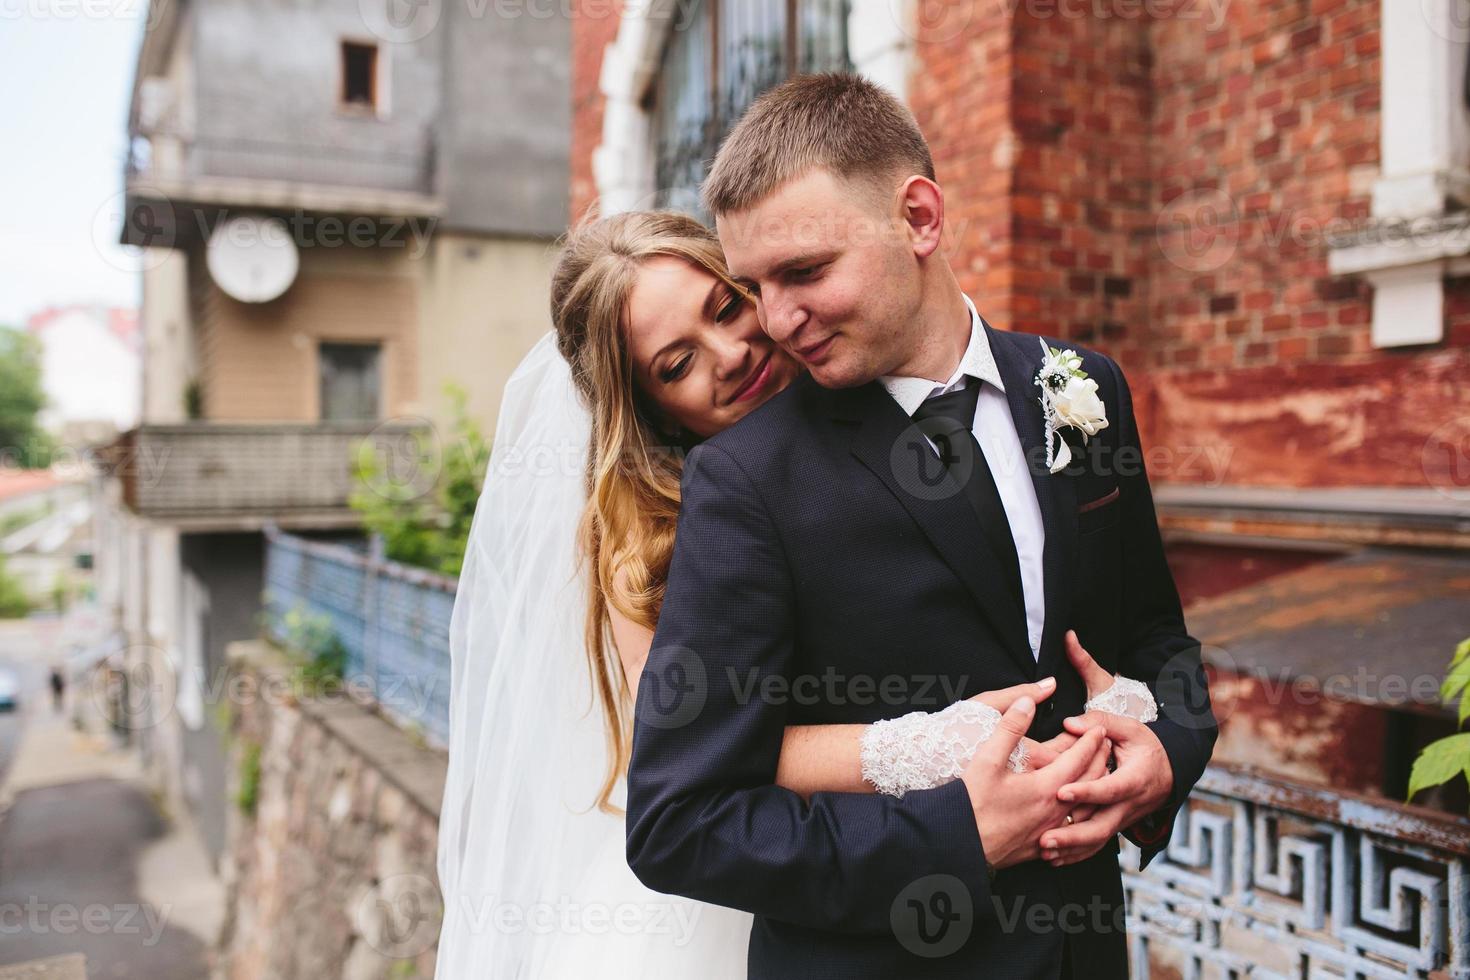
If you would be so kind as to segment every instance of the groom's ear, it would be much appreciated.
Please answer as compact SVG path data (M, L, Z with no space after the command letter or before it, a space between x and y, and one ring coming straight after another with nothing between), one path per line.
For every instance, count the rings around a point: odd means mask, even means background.
M913 249L920 258L926 258L938 248L943 230L944 210L943 194L937 183L921 175L912 175L900 186L898 198L901 211L900 217L908 231Z

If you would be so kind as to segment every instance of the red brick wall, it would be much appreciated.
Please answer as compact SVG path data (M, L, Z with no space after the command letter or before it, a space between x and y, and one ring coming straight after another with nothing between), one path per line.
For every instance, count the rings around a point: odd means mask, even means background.
M1424 484L1419 453L1432 426L1424 410L1443 406L1449 361L1434 351L1374 351L1370 343L1371 291L1365 281L1329 275L1327 235L1363 222L1379 160L1379 3L1375 0L1234 0L1219 31L1171 18L1151 26L1154 104L1151 153L1155 223L1149 235L1149 338L1138 359L1155 444L1179 450L1178 459L1200 444L1231 453L1225 470L1159 473L1179 481L1263 485ZM1430 383L1424 391L1411 384L1416 376Z
M1138 231L1151 223L1148 143L1139 136L1147 129L1151 100L1147 35L1134 20L1021 16L1014 22L1015 74L1012 124L1022 146L1014 179L1013 220L1017 281L1025 284L1028 296L1020 302L1012 328L1054 334L1113 351L1127 363L1139 346L1147 323L1147 252Z
M1153 160L1155 210L1162 219L1151 254L1153 334L1149 361L1157 367L1229 367L1339 361L1368 351L1369 291L1361 282L1329 276L1325 231L1365 219L1379 152L1379 0L1302 3L1277 0L1237 0L1229 5L1225 28L1212 32L1175 20L1153 25L1155 110ZM1193 230L1197 244L1216 243L1207 251L1189 249L1183 229Z
M953 228L951 258L962 283L991 318L1005 327L1075 339L1113 353L1130 373L1155 480L1289 486L1422 485L1436 480L1421 461L1428 435L1451 416L1470 414L1470 390L1455 381L1470 368L1470 280L1452 283L1445 345L1376 352L1370 342L1371 290L1364 281L1328 274L1328 236L1364 221L1378 164L1380 63L1378 0L1232 0L1218 28L1201 17L1203 4L1179 3L1172 14L1151 19L1061 15L1051 4L981 5L962 31L952 15L923 24L910 102L934 149Z
M972 5L962 30L954 15L922 19L910 101L933 150L940 182L946 188L951 260L962 284L994 321L1012 329L1063 336L1114 347L1127 344L1146 322L1146 257L1136 230L1148 223L1150 206L1146 133L1150 98L1147 36L1132 20L1046 16L1021 4Z
M1007 4L961 5L975 17L956 32L957 25L942 15L922 23L916 41L917 62L908 97L918 122L929 141L940 183L946 190L946 250L961 283L987 317L999 325L1008 325L1018 312L1014 305L1020 290L1011 256L1014 245L1011 218L1014 141L1009 134L1012 93L1012 55Z
M601 141L603 122L603 102L599 82L603 56L606 48L616 37L620 19L621 1L598 0L576 5L577 15L573 18L571 37L572 71L571 81L573 104L572 109L570 214L572 222L576 222L596 199L597 193L592 167L592 153Z
M1379 162L1379 0L1231 0L1219 27L1208 23L1210 4L1180 0L1169 16L1068 16L1049 3L922 5L910 104L933 149L948 208L947 252L963 287L998 326L1076 339L1114 354L1129 373L1156 481L1280 486L1427 485L1441 479L1425 470L1425 440L1449 418L1470 417L1470 386L1458 382L1470 369L1470 279L1450 282L1444 344L1379 352L1370 343L1371 289L1361 280L1328 275L1328 235L1364 221ZM613 19L580 19L574 28L573 214L592 200L590 151L601 137L601 103L595 92L603 47L616 31Z

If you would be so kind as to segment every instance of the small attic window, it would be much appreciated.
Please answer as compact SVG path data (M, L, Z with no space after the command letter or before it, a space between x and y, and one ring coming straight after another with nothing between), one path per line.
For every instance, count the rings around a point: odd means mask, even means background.
M378 45L344 40L341 44L341 102L346 106L374 110L378 109Z

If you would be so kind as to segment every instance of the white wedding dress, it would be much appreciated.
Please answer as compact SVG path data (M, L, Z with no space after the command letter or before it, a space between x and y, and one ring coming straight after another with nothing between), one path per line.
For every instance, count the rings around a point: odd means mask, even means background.
M654 893L635 878L625 859L624 820L594 807L606 771L607 747L583 642L588 582L577 570L575 534L585 497L584 468L591 424L550 332L522 360L506 386L483 492L477 507L452 615L449 765L439 827L438 866L444 910L436 970L436 980L617 980L697 976L711 980L744 979L752 916L747 913ZM863 739L863 776L879 790L895 795L955 779L1000 717L992 708L967 700L930 715L918 712L870 726ZM1150 721L1156 707L1146 685L1122 678L1088 705ZM625 786L619 782L613 801L622 806Z

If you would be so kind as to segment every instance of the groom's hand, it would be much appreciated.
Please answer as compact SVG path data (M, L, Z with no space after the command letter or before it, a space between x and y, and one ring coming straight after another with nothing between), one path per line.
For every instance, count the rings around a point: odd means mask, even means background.
M1156 811L1169 797L1173 784L1172 767L1160 741L1149 727L1133 719L1101 712L1093 712L1064 721L1067 731L1075 735L1105 730L1114 746L1115 770L1093 781L1067 783L1058 789L1058 799L1067 804L1091 805L1098 809L1086 818L1041 834L1042 857L1057 866L1074 863L1092 856L1118 833Z
M1028 738L1022 740L1027 752L1026 765L1032 769L1040 769L1052 763L1064 752L1078 741L1080 737L1064 731L1045 742L1035 742ZM1105 738L1085 771L1076 781L1080 782L1098 779L1107 774L1112 757L1112 740ZM1098 808L1083 803L1070 810L1074 823L1090 819Z
M1075 743L1044 768L1017 774L1008 770L1007 760L1026 734L1035 713L1035 702L1024 696L1016 700L1003 715L994 734L978 748L961 778L968 790L986 862L993 870L1007 867L1040 857L1039 832L1060 825L1075 805L1059 798L1060 789L1084 776L1106 737L1100 726L1081 733Z

